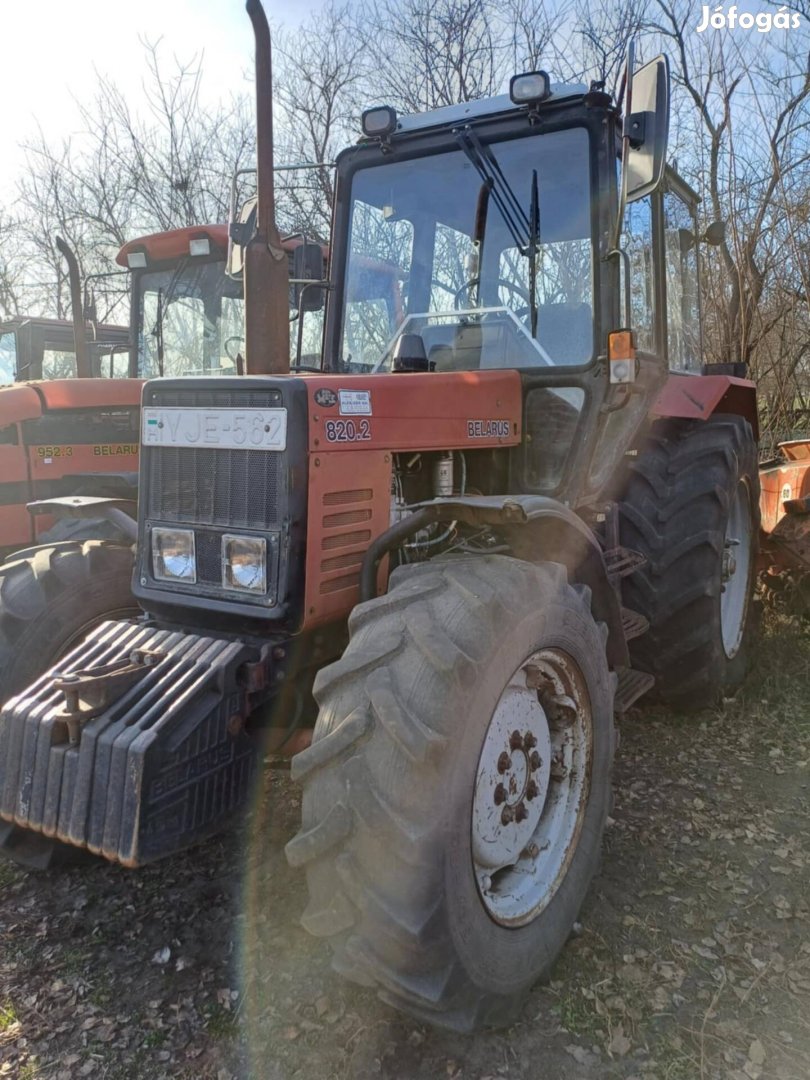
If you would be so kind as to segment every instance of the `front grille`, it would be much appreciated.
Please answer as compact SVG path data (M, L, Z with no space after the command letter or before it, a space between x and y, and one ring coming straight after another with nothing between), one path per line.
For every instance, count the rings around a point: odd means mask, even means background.
M143 405L160 408L286 408L288 413L288 447L284 452L194 446L170 447L143 445L141 459L141 526L144 531L144 550L150 552L141 562L141 586L173 594L178 604L185 597L272 609L285 595L284 584L279 578L285 567L283 544L291 529L291 460L301 456L301 444L306 436L305 428L292 422L293 388L283 391L276 386L261 387L246 380L213 387L190 380L182 384L147 384ZM222 537L229 533L263 536L267 544L266 592L262 594L223 588L222 576ZM177 525L194 529L197 577L195 583L156 581L152 576L150 538L151 528Z
M262 530L278 528L284 513L284 454L244 449L150 447L145 455L147 504L146 513L149 520ZM168 407L272 408L282 406L282 396L279 390L190 390L151 390L147 404Z

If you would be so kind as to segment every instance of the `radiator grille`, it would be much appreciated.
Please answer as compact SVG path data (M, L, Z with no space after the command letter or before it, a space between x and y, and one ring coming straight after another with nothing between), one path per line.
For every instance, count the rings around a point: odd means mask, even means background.
M264 530L279 527L286 502L284 484L285 454L245 449L150 447L145 455L147 475L147 516L153 520L215 526ZM190 388L186 390L153 390L150 395L149 405L172 407L270 408L282 406L282 396L279 390L219 390Z

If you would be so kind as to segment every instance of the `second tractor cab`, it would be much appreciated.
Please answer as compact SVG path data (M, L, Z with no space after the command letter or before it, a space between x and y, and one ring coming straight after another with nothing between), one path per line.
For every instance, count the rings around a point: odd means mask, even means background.
M73 323L67 320L17 316L0 322L0 385L7 385L14 382L65 379L76 378L78 374L75 350ZM94 377L114 377L121 374L120 355L127 350L129 338L128 327L111 324L101 324L96 327L96 337L90 341L91 372Z
M664 165L669 109L668 67L662 56L637 70L630 55L622 102L597 86L556 86L543 71L515 76L508 95L409 118L380 107L364 113L364 140L339 155L321 363L290 371L289 324L278 317L288 269L274 220L270 31L258 0L247 0L257 39L258 202L245 247L245 375L168 378L165 333L176 284L165 274L142 293L163 333L163 373L144 387L135 594L146 618L104 623L0 714L0 810L8 849L63 844L133 867L178 851L221 827L247 800L264 751L293 752L292 775L304 785L301 830L287 846L288 861L308 875L307 929L332 941L335 968L425 1021L462 1030L511 1018L562 949L596 870L610 799L616 715L650 692L684 707L709 704L738 687L746 668L758 527L754 386L727 373L702 374L694 197ZM197 304L198 350L179 363L221 371L230 330L223 298ZM313 680L317 720L308 707Z

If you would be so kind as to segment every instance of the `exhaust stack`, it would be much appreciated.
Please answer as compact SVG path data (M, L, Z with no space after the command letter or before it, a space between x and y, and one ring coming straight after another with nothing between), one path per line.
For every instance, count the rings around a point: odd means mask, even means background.
M76 363L76 373L78 378L87 378L92 377L92 372L84 317L80 273L76 255L66 241L57 236L55 240L56 247L66 260L69 278Z
M275 219L271 41L267 19L260 0L247 0L246 9L253 25L255 39L257 168L257 200L256 231L244 251L245 342L247 374L288 374L290 369L289 346L289 279L287 255L282 246Z

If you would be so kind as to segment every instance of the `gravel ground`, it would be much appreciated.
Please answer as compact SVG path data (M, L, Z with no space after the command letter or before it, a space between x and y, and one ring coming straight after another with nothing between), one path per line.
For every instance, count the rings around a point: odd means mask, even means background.
M237 830L183 857L135 873L104 864L34 876L0 862L0 1077L22 1078L268 1078L524 1078L803 1080L810 1076L809 818L810 814L810 632L774 617L766 625L757 665L742 694L721 711L687 718L652 709L637 710L624 722L616 773L616 805L606 837L604 865L550 983L527 994L522 1021L506 1031L462 1037L434 1031L391 1012L369 992L350 987L330 971L327 946L307 936L296 921L306 902L303 876L287 868L282 849L297 827L298 795L285 772L273 771L248 829Z

